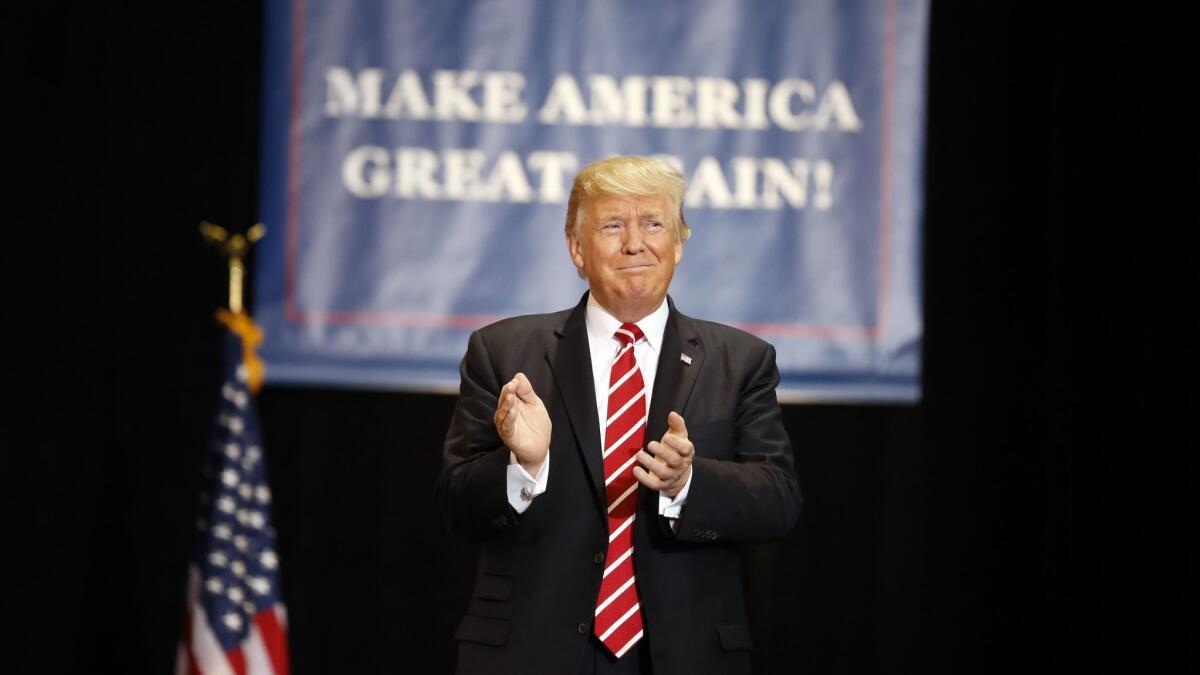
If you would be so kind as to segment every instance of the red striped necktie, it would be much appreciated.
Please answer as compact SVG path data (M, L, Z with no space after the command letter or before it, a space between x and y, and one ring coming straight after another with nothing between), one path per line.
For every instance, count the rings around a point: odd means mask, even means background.
M643 620L634 573L633 548L633 531L638 483L632 473L637 453L643 446L647 416L645 384L635 359L633 344L644 336L635 324L625 323L616 331L615 338L622 344L611 368L604 451L603 456L608 514L609 541L605 560L606 564L595 611L594 632L602 643L619 659L643 637Z

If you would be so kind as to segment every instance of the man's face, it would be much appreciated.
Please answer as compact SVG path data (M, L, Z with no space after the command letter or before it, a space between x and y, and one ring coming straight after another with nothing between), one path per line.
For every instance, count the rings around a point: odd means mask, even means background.
M584 220L573 233L566 236L572 261L588 280L591 293L602 306L622 321L637 321L659 306L665 297L676 265L683 255L683 243L677 238L667 200L661 197L618 197L602 196L584 205Z

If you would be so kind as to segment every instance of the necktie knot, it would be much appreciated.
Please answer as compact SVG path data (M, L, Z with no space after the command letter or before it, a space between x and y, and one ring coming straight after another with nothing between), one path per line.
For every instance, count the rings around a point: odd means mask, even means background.
M636 342L644 337L644 335L638 326L634 323L625 323L615 332L614 336L620 343L623 346Z

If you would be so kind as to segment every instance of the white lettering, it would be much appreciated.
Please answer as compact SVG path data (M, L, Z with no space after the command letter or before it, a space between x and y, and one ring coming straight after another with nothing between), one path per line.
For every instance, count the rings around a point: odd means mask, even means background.
M698 78L696 82L696 123L698 127L709 128L721 127L732 128L739 128L743 122L737 112L736 107L739 96L738 86L732 81L721 78Z
M586 93L572 74L562 72L556 76L536 116L541 124L652 126L664 128L691 128L766 129L772 125L790 131L861 131L862 123L846 85L834 79L821 91L808 79L788 78L775 82L751 77L738 81L717 77L698 77L629 75L619 78L601 73L588 76ZM435 70L426 84L415 70L401 70L385 91L387 75L381 68L365 68L356 72L340 66L325 69L325 98L323 111L326 116L475 122L516 124L525 120L529 112L523 97L526 85L525 75L516 71Z
M326 90L325 113L329 117L359 116L366 118L378 117L380 109L380 95L383 71L379 69L363 69L355 79L347 69L332 66L326 70Z
M833 204L832 184L833 180L833 164L827 160L819 160L815 162L813 170L815 190L813 204L818 210L828 210Z
M582 94L574 78L568 74L560 74L555 80L544 104L538 114L538 121L547 124L555 124L560 122L564 123L577 125L587 123L589 116Z
M437 70L433 75L436 118L446 121L462 120L467 121L479 121L481 111L469 91L479 83L478 74L474 71L457 71Z
M485 120L491 122L519 122L525 119L527 109L520 97L525 84L524 76L517 72L494 71L485 73L483 77L483 100L482 113Z
M655 125L661 127L691 127L694 123L694 114L688 106L688 98L692 91L692 83L690 79L682 77L655 77L652 81L652 108L651 117Z
M342 179L347 190L352 194L361 198L379 197L386 193L391 180L388 152L386 148L375 146L362 146L351 151L346 157L342 166Z
M628 76L622 79L619 86L611 76L603 75L595 75L588 79L591 104L590 121L598 125L614 123L622 123L628 126L644 126L646 122L646 93L647 87L645 78L638 76Z
M743 88L745 96L744 109L745 127L753 129L766 129L768 125L768 118L766 114L766 98L770 85L769 81L758 79L748 79L743 81Z
M734 157L731 161L734 173L734 205L739 208L753 208L757 206L757 162L752 157Z
M577 161L574 153L535 151L528 156L528 164L530 169L541 173L539 193L539 201L546 203L558 203L566 201L567 193L565 178L568 172L573 172L577 167Z
M439 163L437 155L431 150L420 148L398 148L396 152L396 193L399 197L410 198L436 199L440 197L440 187L435 178Z
M815 90L810 82L798 79L787 79L779 82L770 91L768 102L768 108L772 121L778 126L785 129L795 131L802 130L811 124L811 115L805 112L793 113L791 102L793 96L799 97L802 104L809 105L815 102Z
M401 199L438 200L560 204L567 201L571 175L579 165L575 155L568 152L534 151L524 157L509 149L491 158L484 150L473 148L449 148L437 150L418 147L399 147L391 151L380 146L366 145L353 148L341 163L342 181L348 193L363 200L391 195ZM691 169L684 205L692 208L733 209L831 209L834 203L834 166L828 159L815 159L736 156L723 163L719 157L703 156ZM684 172L686 168L677 156L656 155Z
M719 163L716 159L710 156L705 156L698 163L692 175L685 199L685 206L709 206L713 208L728 208L732 205L733 199Z
M530 186L519 156L514 152L509 151L501 154L498 159L489 179L485 190L479 197L487 201L501 201L525 203L532 201L532 190ZM509 198L504 200L505 192Z
M476 193L479 186L482 168L487 159L484 152L476 149L463 150L447 149L442 152L443 174L443 194L446 199L465 200L474 199L478 197Z
M431 106L416 71L405 70L399 76L383 109L383 116L398 120L407 110L407 117L420 120L430 119L431 113Z
M792 208L801 209L805 207L807 202L808 161L800 159L791 160L791 171L783 161L773 158L763 158L761 171L763 177L762 196L762 204L767 209L779 209L782 205L780 198L782 196Z
M842 82L834 80L826 89L821 102L814 116L814 128L820 130L826 129L831 118L839 130L848 131L858 131L862 129L862 124L855 110L848 91Z

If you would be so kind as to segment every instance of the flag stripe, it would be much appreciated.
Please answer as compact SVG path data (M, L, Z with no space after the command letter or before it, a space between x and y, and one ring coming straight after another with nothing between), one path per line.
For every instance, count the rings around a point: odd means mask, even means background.
M181 644L177 658L177 673L184 675L202 675L191 647L193 642L189 639L185 639ZM197 570L193 566L189 570L188 593L188 602L184 614L184 637L190 638L194 626L192 609L199 584Z
M247 666L242 644L239 645L226 653L235 675L247 675Z
M280 616L282 608L279 604L258 614L254 620L261 632L263 641L272 666L276 675L288 675L290 664L286 641L286 632Z
M191 647L192 656L195 660L198 672L204 675L233 675L234 671L224 651L219 644L215 635L211 630L202 606L196 604L193 608L192 618Z
M253 624L242 646L249 672L253 673L270 672L272 668L261 633L257 626Z

